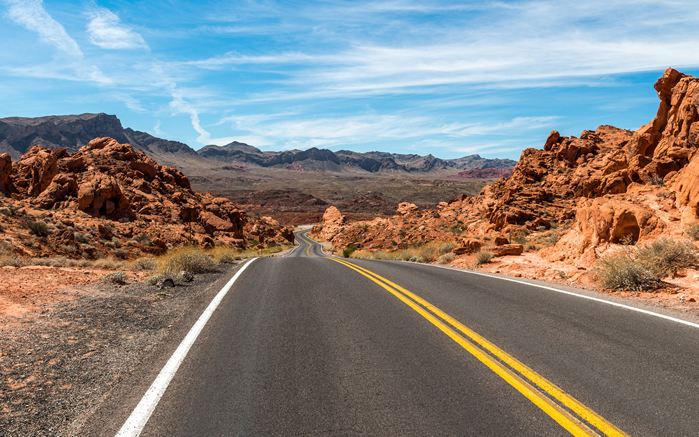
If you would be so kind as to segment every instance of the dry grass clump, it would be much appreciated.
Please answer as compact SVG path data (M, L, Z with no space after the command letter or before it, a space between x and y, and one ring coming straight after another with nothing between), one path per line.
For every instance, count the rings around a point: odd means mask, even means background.
M31 234L38 236L48 236L51 232L47 223L41 220L36 221L29 222L25 225L29 228Z
M442 265L451 263L456 257L455 253L450 252L446 253L438 258L437 263Z
M213 258L209 256L201 249L197 247L181 247L170 252L160 257L158 261L160 271L165 274L177 274L184 271L194 274L204 273L216 271L218 263Z
M450 250L457 246L449 247L449 243L445 244L438 242L429 242L431 243L422 244L415 247L404 249L390 251L382 250L375 251L363 250L353 250L349 253L349 257L363 259L392 260L398 260L425 263L435 261L444 253L440 252L440 248L447 246Z
M440 254L446 254L450 252L455 248L459 246L456 243L452 242L448 242L439 246L438 250Z
M135 260L131 263L130 269L133 271L152 271L157 270L157 260L153 257L142 257Z
M695 241L699 240L699 223L695 223L685 228L685 233L694 241Z
M242 259L240 250L228 247L222 246L218 246L208 251L208 255L215 260L218 264L228 264L235 263L235 261Z
M117 271L106 274L102 277L102 281L120 285L123 285L127 283L128 275L123 271Z
M640 248L636 248L632 246L625 246L616 253L598 260L593 271L598 280L607 288L640 291L655 288L661 279L676 274L678 270L695 265L699 259L697 255L697 249L691 241L680 241L661 238L650 244Z
M485 263L490 263L492 259L494 256L493 252L492 252L485 250L480 250L476 255L475 261L474 261L476 265L487 264Z

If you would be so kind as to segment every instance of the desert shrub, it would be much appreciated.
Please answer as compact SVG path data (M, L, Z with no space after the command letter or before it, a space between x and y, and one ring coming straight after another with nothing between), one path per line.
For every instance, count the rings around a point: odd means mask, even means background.
M342 253L342 257L347 258L349 258L356 249L356 246L352 244L351 244L344 249L343 249Z
M157 262L155 258L151 257L142 257L135 260L131 265L131 270L136 271L152 271L157 269Z
M459 245L450 241L439 246L438 250L440 254L446 254L450 252Z
M157 285L159 281L160 281L169 277L171 277L170 276L163 274L158 274L151 276L146 279L146 283L153 286Z
M208 252L209 256L211 256L217 263L222 264L231 264L242 258L239 251L235 249L228 247L220 246L215 248Z
M74 234L74 238L77 242L85 244L89 243L91 239L91 235L79 232L75 232Z
M7 215L7 216L12 215L11 209L8 207L0 207L0 214Z
M31 233L37 236L46 236L50 234L49 225L48 227L47 223L41 220L38 220L27 223L27 227L29 228Z
M523 229L518 229L513 232L511 240L512 240L512 243L521 244L523 245L527 243L527 236L529 235L529 231L527 229L521 228Z
M120 259L126 259L129 255L129 251L126 249L119 248L117 249L112 250L112 254L116 257Z
M439 243L427 243L429 244L424 244L416 248L419 257L425 258L426 262L431 262L436 260L440 256L439 247L440 249Z
M689 226L688 226L685 232L691 239L695 241L699 240L699 223L695 223Z
M206 254L201 250L197 248L183 248L165 256L161 257L160 268L161 272L167 274L177 274L184 271L194 274L216 271L217 264L215 260Z
M686 268L696 264L698 259L696 247L690 241L674 240L661 238L639 249L636 255L636 261L645 265L655 274L658 279L673 275L680 269Z
M453 261L456 257L454 253L450 252L439 257L437 261L438 264L448 264Z
M475 260L475 264L478 265L485 264L491 262L492 259L494 255L492 252L486 250L482 250L477 253Z
M648 184L661 187L664 186L664 182L665 183L663 179L657 176L653 176L648 180Z
M185 283L193 281L194 277L195 276L191 273L186 271L183 271L176 275L175 282L181 283Z
M535 245L537 244L528 243L524 246L524 250L527 251L534 251L539 250L539 246Z
M105 282L110 282L110 283L122 285L127 283L128 276L125 272L121 271L115 271L117 272L112 272L105 275L101 278Z
M19 256L13 253L0 251L0 267L8 266L17 267L22 267L28 264L28 259Z
M637 262L632 250L625 250L618 253L597 260L596 265L593 272L597 278L606 288L615 289L624 289L636 291L641 291L645 289L652 289L657 285L658 279L655 273L643 263Z
M138 243L145 246L151 246L152 244L150 237L144 234L140 234L133 237L133 241L134 240Z
M126 267L126 265L124 262L120 262L112 258L103 258L95 260L92 264L93 267L104 269L116 269Z
M62 245L61 244L60 249L67 253L69 253L74 254L77 250L78 249L74 246L70 245Z

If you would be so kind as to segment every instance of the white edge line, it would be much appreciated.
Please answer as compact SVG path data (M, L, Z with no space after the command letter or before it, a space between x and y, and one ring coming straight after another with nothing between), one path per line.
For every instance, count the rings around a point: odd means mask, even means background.
M165 365L115 437L135 437L139 436L168 386L173 377L200 333L211 316L237 279L250 264L258 258L253 258L240 269L218 293L201 315Z
M428 264L421 264L421 265L445 269L457 272L476 275L484 276L495 279L523 284L538 288L544 289L598 302L630 310L665 319L689 326L696 328L699 328L699 324L650 311L603 299L589 296L542 285L532 283L519 280L492 275L480 272L459 269L443 266Z

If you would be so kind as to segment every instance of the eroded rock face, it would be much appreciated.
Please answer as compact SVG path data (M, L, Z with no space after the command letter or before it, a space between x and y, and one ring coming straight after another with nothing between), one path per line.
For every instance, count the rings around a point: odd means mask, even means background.
M336 248L341 249L352 241L360 241L363 248L389 249L427 241L458 241L451 229L468 234L501 238L512 232L545 233L555 226L561 236L556 245L542 250L541 255L552 261L569 261L582 266L589 266L610 246L621 242L632 243L651 241L659 236L682 238L685 227L699 221L699 80L669 68L655 86L660 102L655 119L635 132L604 125L593 131L584 131L579 138L564 136L553 130L541 149L524 150L511 176L484 187L477 197L460 196L431 210L420 211L413 204L400 204L396 215L383 225L372 221L346 225L326 234ZM471 250L459 248L464 254Z
M52 150L39 146L32 147L18 162L12 162L8 155L0 155L0 191L28 205L50 211L49 215L68 213L85 222L92 220L102 240L130 238L139 234L131 223L140 223L142 237L133 241L129 248L152 254L163 253L170 245L185 244L199 244L206 247L221 243L244 247L246 239L280 243L286 240L293 241L293 231L272 220L250 219L229 200L192 191L187 176L173 167L164 167L127 144L121 144L111 138L96 138L73 154L69 154L63 149ZM92 244L77 244L68 233L62 233L56 246L70 256L79 256L83 249L93 251L87 256L95 256L101 251ZM264 238L246 232L248 223L264 230ZM72 218L68 226L73 226Z
M7 194L10 194L12 191L12 182L11 178L12 170L12 161L10 155L6 153L0 155L0 192Z

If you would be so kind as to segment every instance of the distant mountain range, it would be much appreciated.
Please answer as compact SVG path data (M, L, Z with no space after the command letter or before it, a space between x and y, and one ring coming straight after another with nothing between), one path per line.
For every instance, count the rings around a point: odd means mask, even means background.
M211 145L195 150L184 143L157 138L147 133L124 128L117 116L101 113L33 118L10 117L0 119L0 153L8 153L14 161L36 144L53 149L62 147L73 153L94 138L109 136L122 143L127 143L162 163L175 165L183 159L213 162L234 168L257 167L300 169L308 171L328 171L361 170L372 173L446 173L480 169L509 169L515 167L516 161L505 159L485 159L476 154L456 159L440 159L431 155L401 154L378 152L362 153L344 150L334 152L330 150L314 148L276 152L263 151L247 144L235 142L222 146Z

